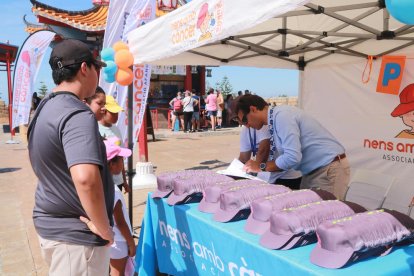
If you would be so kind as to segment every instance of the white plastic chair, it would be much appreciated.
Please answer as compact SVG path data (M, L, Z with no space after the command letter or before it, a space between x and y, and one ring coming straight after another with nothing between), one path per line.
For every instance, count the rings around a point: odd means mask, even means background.
M361 169L357 169L348 186L347 191L345 195L345 200L356 203L370 210L381 208L391 187L394 183L395 177L388 175L367 170Z

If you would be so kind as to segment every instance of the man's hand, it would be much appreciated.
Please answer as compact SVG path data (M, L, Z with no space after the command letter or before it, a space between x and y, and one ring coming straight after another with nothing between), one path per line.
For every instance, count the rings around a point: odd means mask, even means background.
M107 246L111 246L113 244L114 240L114 233L111 227L107 227L109 228L105 231L100 232L93 223L92 221L85 217L81 216L80 219L83 223L84 222L93 233L99 236L103 239L108 241L108 242Z
M247 161L243 168L243 172L244 171L248 173L256 173L261 172L260 167L259 168L260 162L258 161L251 160Z

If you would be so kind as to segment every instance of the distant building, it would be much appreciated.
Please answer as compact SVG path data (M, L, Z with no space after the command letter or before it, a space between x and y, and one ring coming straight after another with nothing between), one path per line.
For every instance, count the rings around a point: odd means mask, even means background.
M275 106L283 105L298 106L298 96L289 96L287 97L274 97L266 99L266 103L267 102L271 105L277 105Z

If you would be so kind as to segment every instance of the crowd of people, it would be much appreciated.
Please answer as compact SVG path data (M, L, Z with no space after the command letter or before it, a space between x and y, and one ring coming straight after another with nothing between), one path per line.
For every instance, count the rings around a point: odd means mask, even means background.
M171 123L171 131L182 130L186 133L196 132L200 132L204 129L215 131L225 126L235 126L236 122L232 113L233 104L237 99L243 95L243 91L238 91L238 95L235 99L231 93L224 96L222 92L218 89L209 88L205 96L200 96L198 92L195 89L183 91L178 91L176 96L169 102ZM245 90L245 95L250 94L249 90Z
M36 102L36 110L28 129L28 146L31 165L38 179L33 214L33 220L39 239L43 257L50 266L49 275L66 275L68 270L73 275L108 275L110 267L111 275L124 275L128 257L135 256L135 244L122 191L129 192L125 175L124 158L131 155L131 150L121 147L123 138L116 124L119 113L124 111L112 96L106 95L104 90L98 86L98 71L106 64L94 58L87 45L77 40L68 39L57 43L52 52L49 61L56 88L40 102ZM201 118L209 122L212 132L235 120L241 127L239 160L245 163L244 170L249 173L270 172L267 182L285 185L293 189L306 188L321 188L333 193L340 199L344 197L350 171L344 148L321 124L301 110L290 106L270 106L261 97L240 91L235 99L232 95L225 96L218 90L210 89L204 99L195 91L178 92L176 97L170 101L172 112L172 131L177 119L185 132L201 131Z

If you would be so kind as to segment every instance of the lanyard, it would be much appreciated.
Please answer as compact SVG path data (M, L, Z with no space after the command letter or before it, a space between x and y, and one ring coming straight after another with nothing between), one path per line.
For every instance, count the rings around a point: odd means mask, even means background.
M276 151L276 147L274 137L275 132L274 121L273 115L275 107L271 107L269 111L268 120L269 131L271 135L270 138L270 147L269 160L274 160L274 156Z
M256 131L254 128L253 133L253 138L252 140L250 128L248 128L249 134L249 139L251 147L251 152L252 150L253 157L255 157L257 152L256 141Z

